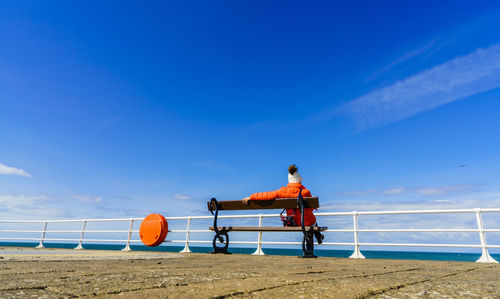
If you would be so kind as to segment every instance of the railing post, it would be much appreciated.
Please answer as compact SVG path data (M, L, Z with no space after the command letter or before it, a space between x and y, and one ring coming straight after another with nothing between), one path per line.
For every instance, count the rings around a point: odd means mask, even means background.
M488 263L498 263L495 259L491 257L488 251L485 235L481 212L480 208L476 208L475 211L478 229L481 243L482 252L481 257L475 262Z
M131 237L133 228L133 224L134 222L133 218L131 218L129 224L128 238L127 239L126 247L121 250L124 251L131 251L130 244Z
M40 242L38 246L35 247L37 248L44 248L43 243L45 237L47 226L47 221L45 221L44 224L43 229L41 235Z
M77 250L83 249L82 244L82 242L84 237L84 233L86 225L87 220L83 220L82 225L82 226L79 242L78 246L73 249L79 249Z
M185 245L184 249L179 252L185 253L189 253L192 251L189 248L190 229L191 223L191 216L188 216L186 230L186 234Z
M359 247L359 236L358 225L358 221L357 216L358 218L358 213L357 211L353 211L353 218L354 238L354 242L355 246L353 254L348 258L365 258L361 253Z
M259 231L258 236L258 246L256 250L252 255L265 255L265 254L262 250L262 231ZM259 214L259 227L262 227L263 223L263 215L261 214Z

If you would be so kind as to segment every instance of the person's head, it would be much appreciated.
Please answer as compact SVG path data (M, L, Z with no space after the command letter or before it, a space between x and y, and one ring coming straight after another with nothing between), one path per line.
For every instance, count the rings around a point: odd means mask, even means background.
M288 179L289 183L300 183L302 182L302 178L300 174L298 173L298 169L294 163L293 165L289 166L289 170Z

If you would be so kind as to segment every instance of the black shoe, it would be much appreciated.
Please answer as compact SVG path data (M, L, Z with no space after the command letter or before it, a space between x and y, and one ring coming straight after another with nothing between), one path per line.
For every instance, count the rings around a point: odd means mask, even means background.
M318 245L323 243L324 235L322 234L320 234L320 238L317 238L317 241Z

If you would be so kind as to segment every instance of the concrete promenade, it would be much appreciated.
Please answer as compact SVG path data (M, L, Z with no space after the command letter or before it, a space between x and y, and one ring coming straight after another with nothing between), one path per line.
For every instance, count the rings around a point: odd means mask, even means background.
M500 265L465 262L449 262L394 260L363 260L336 258L303 259L285 256L269 256L189 254L154 252L130 252L0 247L0 298L17 298L40 297L56 298L73 297L131 298L329 298L500 298Z

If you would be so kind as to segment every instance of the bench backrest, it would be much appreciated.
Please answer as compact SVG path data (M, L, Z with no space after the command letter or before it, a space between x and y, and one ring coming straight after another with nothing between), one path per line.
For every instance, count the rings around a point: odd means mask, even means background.
M299 208L296 197L292 198L279 198L271 200L251 200L247 206L241 200L229 201L218 201L219 206L219 210L243 210L266 209L285 209ZM304 197L304 208L319 208L319 202L318 197ZM211 207L211 202L207 202L208 210L214 211L217 209L213 203Z

